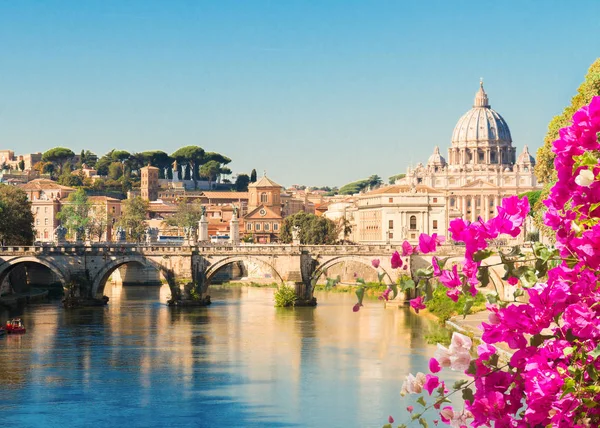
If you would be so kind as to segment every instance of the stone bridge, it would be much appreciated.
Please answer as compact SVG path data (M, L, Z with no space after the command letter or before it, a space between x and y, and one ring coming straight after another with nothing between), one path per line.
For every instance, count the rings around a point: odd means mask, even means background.
M263 266L272 273L272 277L282 284L293 285L300 301L310 301L313 297L314 284L328 269L340 263L352 261L371 267L371 261L377 257L381 262L378 271L383 273L383 282L394 284L405 271L391 268L390 257L397 247L374 245L340 245L324 246L280 245L198 246L169 246L152 244L142 245L110 243L105 244L16 247L0 247L0 285L17 266L27 265L48 268L64 287L71 290L75 289L77 295L88 298L102 297L106 281L116 270L125 265L133 265L158 271L170 287L173 300L177 301L190 299L192 293L196 298L207 296L211 282L217 272L227 266L239 262L248 262Z

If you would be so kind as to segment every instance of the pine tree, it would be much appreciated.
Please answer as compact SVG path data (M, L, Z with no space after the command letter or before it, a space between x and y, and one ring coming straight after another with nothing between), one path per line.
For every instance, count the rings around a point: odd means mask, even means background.
M250 177L250 182L252 183L257 181L257 173L255 169L252 169Z

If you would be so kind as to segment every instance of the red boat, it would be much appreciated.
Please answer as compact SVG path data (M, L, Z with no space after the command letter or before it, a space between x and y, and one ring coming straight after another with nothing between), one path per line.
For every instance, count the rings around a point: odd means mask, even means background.
M5 329L8 334L23 334L26 332L26 328L24 327L22 322L20 318L17 318L7 321Z

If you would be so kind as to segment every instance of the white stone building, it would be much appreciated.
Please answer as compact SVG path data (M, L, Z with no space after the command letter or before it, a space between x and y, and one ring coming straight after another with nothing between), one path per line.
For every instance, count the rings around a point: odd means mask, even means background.
M535 159L530 155L526 146L517 158L507 122L489 105L488 97L481 83L472 108L460 118L453 131L451 145L448 151L448 162L441 156L439 146L435 148L426 165L419 164L416 168L408 168L406 177L397 181L397 184L408 185L412 183L428 186L441 192L446 196L448 214L448 218L463 217L473 222L479 217L487 220L496 213L496 207L503 197L539 189L533 170Z

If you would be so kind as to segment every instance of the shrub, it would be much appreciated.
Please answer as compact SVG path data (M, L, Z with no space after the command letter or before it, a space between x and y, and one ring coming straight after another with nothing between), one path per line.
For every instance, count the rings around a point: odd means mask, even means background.
M297 298L295 291L293 288L285 285L281 285L274 295L275 303L275 307L287 307L294 306Z

